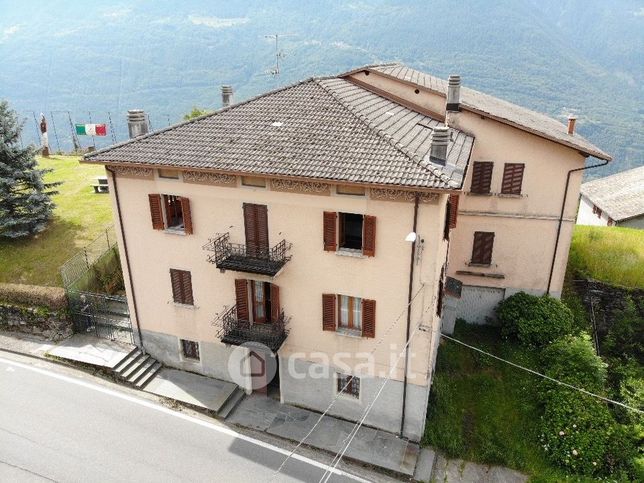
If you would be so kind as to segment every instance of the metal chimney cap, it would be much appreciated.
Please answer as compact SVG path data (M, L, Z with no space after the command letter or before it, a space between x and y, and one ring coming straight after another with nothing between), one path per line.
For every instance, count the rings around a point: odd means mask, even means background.
M460 81L461 81L460 75L452 74L450 76L449 74L448 83L449 85L454 86L460 85Z

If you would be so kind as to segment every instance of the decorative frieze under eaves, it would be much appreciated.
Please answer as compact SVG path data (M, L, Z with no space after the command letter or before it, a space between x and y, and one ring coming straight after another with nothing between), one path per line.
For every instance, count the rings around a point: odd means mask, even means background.
M236 176L232 175L217 173L198 171L183 171L182 173L184 182L190 183L226 186L236 186Z
M115 172L117 176L124 177L133 178L137 178L152 179L154 175L153 169L144 167L134 166L115 166L110 169Z
M314 182L294 180L284 179L271 179L270 183L272 191L290 192L321 195L330 195L331 191L331 184L320 182Z
M438 193L416 192L396 189L384 188L370 188L370 197L375 200L394 201L413 202L417 194L419 198L419 202L424 203L429 203L434 204L438 202Z

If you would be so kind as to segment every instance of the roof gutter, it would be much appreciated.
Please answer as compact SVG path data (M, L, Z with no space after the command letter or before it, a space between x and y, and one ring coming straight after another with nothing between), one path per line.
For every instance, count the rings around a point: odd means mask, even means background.
M117 177L116 172L106 165L105 169L111 174L117 210L117 214L118 218L123 245L124 253L128 275L133 308L136 321L137 332L139 337L140 347L143 353L145 353L140 325L140 320L139 318L133 281L133 277L130 265L130 258L129 256L123 223L118 191Z
M555 264L558 252L559 242L563 220L569 185L571 174L575 172L587 170L592 168L596 168L604 166L608 164L610 160L606 160L602 163L574 169L568 171L565 185L564 194L559 217L555 243L551 265L546 293L550 294L551 285L554 272Z

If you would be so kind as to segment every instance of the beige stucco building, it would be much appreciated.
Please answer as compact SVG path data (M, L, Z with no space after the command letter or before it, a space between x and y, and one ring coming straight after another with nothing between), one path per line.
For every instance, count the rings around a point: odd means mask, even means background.
M462 87L455 77L449 83L395 64L366 67L333 78L311 79L223 109L213 114L155 132L86 156L84 162L106 164L120 237L119 241L131 315L144 349L166 364L238 383L247 390L279 395L281 401L329 413L356 421L368 410L365 423L418 441L424 431L425 413L441 326L447 331L457 315L478 323L491 313L492 304L517 290L560 294L581 174L570 175L568 200L560 224L560 211L568 172L582 167L587 156L610 158L555 120ZM230 362L244 342L262 342L277 354L276 359L254 348L244 349L248 362L241 374L231 374ZM253 372L258 364L277 361L278 373L266 391ZM443 296L446 279L450 290Z

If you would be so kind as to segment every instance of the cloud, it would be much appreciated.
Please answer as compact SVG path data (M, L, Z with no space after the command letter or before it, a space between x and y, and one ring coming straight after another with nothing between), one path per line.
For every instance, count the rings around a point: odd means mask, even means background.
M249 18L245 17L239 18L222 18L214 17L198 16L191 15L187 18L194 24L197 25L202 25L208 27L217 29L222 28L226 28L244 24L249 22Z
M23 24L17 24L12 26L11 26L3 30L0 39L0 41L5 41L18 32L21 28Z
M644 17L644 6L637 11L633 12L633 15L639 17Z
M132 10L129 8L118 8L113 10L103 13L103 17L114 19L116 19L124 17L130 14Z

